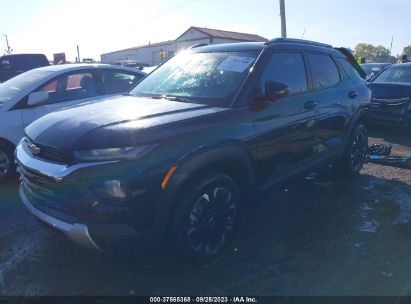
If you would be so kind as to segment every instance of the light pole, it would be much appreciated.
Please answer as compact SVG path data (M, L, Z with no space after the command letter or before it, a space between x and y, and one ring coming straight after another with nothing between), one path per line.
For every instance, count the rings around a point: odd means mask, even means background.
M280 4L280 8L281 24L281 36L282 38L286 38L287 37L286 24L285 6L285 0L279 0Z
M77 53L78 57L77 55L78 63L80 63L81 62L80 57L79 47L77 44Z
M7 48L5 51L6 51L6 54L10 55L12 51L13 51L9 45L8 38L6 34L3 34L4 38L5 36Z

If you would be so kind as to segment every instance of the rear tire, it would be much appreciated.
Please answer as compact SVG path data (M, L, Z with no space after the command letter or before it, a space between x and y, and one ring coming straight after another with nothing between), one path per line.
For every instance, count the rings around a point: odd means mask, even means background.
M3 183L10 179L16 173L15 171L16 167L14 163L14 155L13 157L14 150L12 146L4 143L0 142L0 183Z
M196 264L204 264L218 257L234 236L239 219L239 214L241 202L241 198L239 189L235 182L229 176L222 174L214 174L207 177L203 178L192 184L179 203L174 218L172 244L183 257L190 262Z
M347 144L346 150L342 158L335 166L338 172L346 176L354 176L358 175L366 161L367 154L368 148L368 136L366 128L363 124L357 124L354 128Z

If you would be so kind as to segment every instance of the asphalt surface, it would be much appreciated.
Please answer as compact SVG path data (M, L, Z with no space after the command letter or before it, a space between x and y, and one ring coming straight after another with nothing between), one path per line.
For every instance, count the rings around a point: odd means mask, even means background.
M316 174L270 189L258 197L258 209L249 213L236 239L221 257L206 267L194 268L169 258L165 252L151 252L141 247L140 252L110 255L89 251L76 246L63 236L42 225L24 208L17 195L17 181L0 186L0 294L5 295L243 295L411 295L411 170L401 169L367 163L360 177L352 179L341 178L329 171ZM388 127L374 127L370 132L370 143L392 143L394 154L411 155L411 130Z

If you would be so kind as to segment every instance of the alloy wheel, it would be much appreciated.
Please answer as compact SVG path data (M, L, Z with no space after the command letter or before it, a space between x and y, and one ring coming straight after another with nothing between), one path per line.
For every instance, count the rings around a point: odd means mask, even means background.
M220 187L214 187L200 195L194 204L191 212L189 215L189 223L187 233L187 238L192 249L199 254L203 256L209 256L214 254L221 250L224 245L233 233L237 210L235 201L233 200L233 196L230 190Z
M1 178L7 175L10 169L10 160L8 156L4 151L0 150L0 178Z
M366 134L363 132L358 132L355 136L355 137L352 143L350 157L351 163L351 167L354 172L356 172L360 171L364 163L365 163L367 152L368 147L367 138Z

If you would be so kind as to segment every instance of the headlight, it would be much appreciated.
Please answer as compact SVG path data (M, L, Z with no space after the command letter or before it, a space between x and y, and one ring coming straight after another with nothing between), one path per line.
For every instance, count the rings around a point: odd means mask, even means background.
M130 160L133 159L138 159L143 157L152 151L158 144L149 144L151 145L146 145L139 147L133 147L111 148L100 149L86 150L82 150L74 151L74 154L77 160L82 161L95 161L118 160L126 159Z

